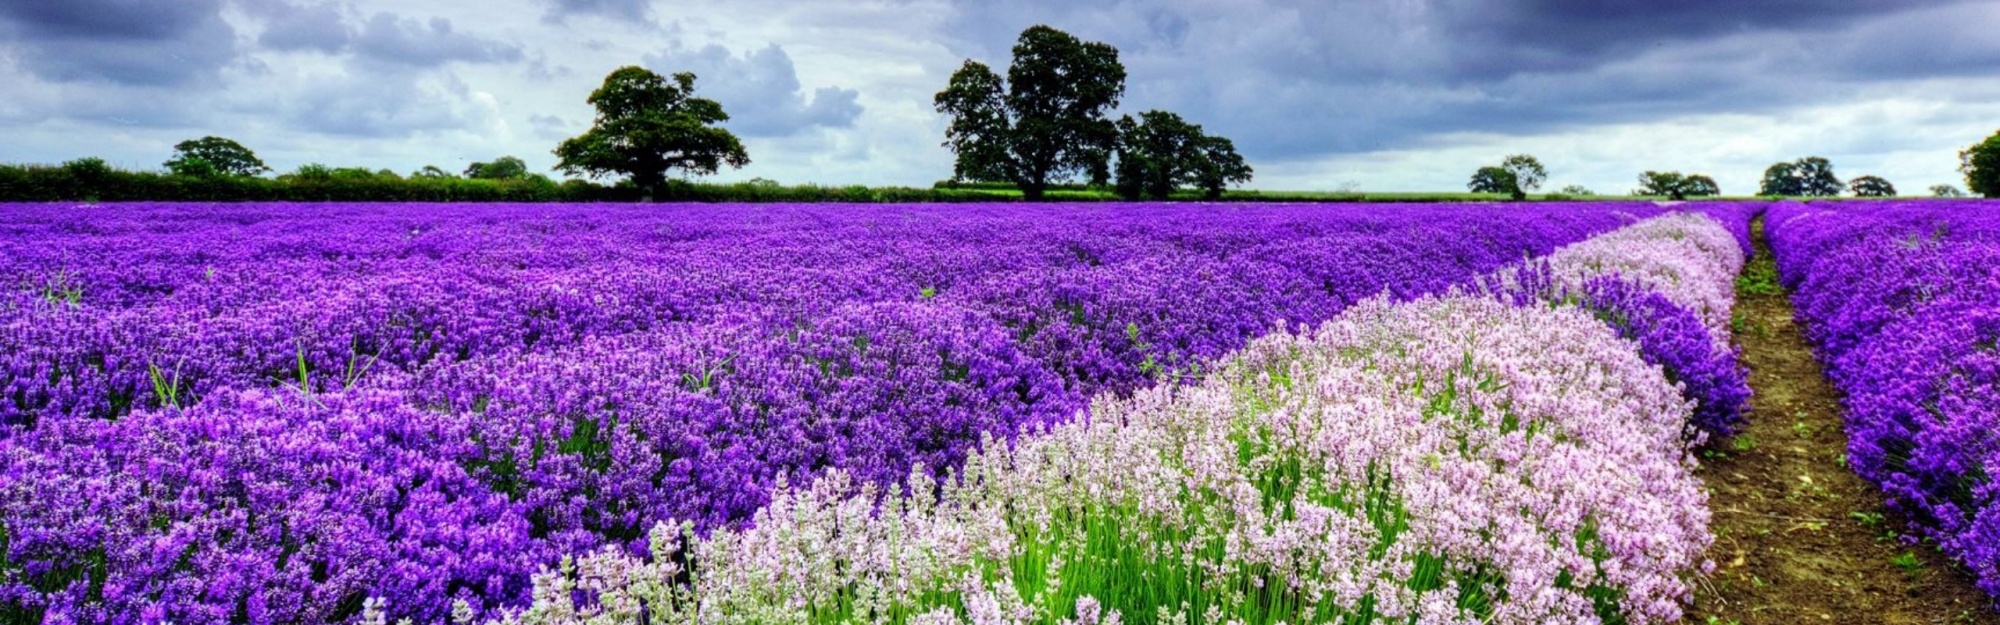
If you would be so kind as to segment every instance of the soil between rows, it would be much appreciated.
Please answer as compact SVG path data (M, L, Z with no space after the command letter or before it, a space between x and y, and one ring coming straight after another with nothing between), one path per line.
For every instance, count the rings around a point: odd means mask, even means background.
M1718 443L1698 472L1710 489L1716 540L1709 553L1717 568L1698 590L1689 622L1703 625L1821 623L1935 624L1947 623L2000 624L1991 600L1974 586L1970 576L1929 544L1908 544L1905 520L1884 508L1884 493L1852 472L1844 463L1847 441L1839 398L1794 320L1790 298L1780 289L1766 293L1739 288L1734 332L1754 391L1746 428L1735 440ZM1752 226L1757 256L1745 275L1773 269L1761 216Z

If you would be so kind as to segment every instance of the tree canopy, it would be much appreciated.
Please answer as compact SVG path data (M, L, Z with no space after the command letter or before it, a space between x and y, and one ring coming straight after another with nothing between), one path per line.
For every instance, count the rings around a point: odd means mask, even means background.
M1790 162L1776 163L1766 169L1757 194L1764 196L1791 196L1828 197L1837 195L1845 189L1845 185L1834 175L1831 163L1823 157L1809 156Z
M1695 197L1720 195L1719 187L1713 179L1703 174L1684 175L1677 171L1660 172L1648 170L1639 175L1640 187L1633 191L1632 195L1651 196L1663 196L1678 200Z
M1975 194L1990 198L2000 197L2000 132L1996 132L1982 141L1960 152L1961 165L1960 170L1965 176L1968 190Z
M1252 170L1235 150L1231 141L1222 137L1207 135L1199 125L1189 123L1175 113L1152 110L1141 113L1137 119L1129 115L1122 117L1117 123L1119 138L1117 153L1116 190L1123 198L1136 199L1145 196L1164 199L1181 187L1192 186L1202 189L1206 198L1217 199L1229 184L1251 180Z
M1887 180L1881 177L1872 175L1863 175L1850 180L1847 187L1858 197L1891 197L1897 195L1895 187Z
M1476 193L1511 193L1519 187L1513 174L1504 168L1497 166L1485 166L1477 169L1467 184L1469 191Z
M510 156L502 156L491 162L474 162L465 169L464 176L468 178L479 179L516 179L528 177L528 169L524 161L518 157Z
M1040 199L1049 185L1083 175L1096 184L1109 179L1109 159L1117 144L1117 127L1106 116L1123 95L1126 73L1115 47L1100 42L1085 42L1052 27L1038 24L1023 31L1012 50L1013 60L1004 80L986 65L968 59L934 98L935 109L951 118L944 145L955 153L954 178L958 180L1014 182L1029 200Z
M1967 196L1964 191L1954 186L1947 184L1938 184L1930 187L1929 190L1934 197L1947 198L1961 198Z
M730 119L718 102L693 96L695 75L685 72L673 74L672 81L643 67L629 66L614 70L586 100L597 110L594 126L583 134L564 141L553 151L559 159L556 169L571 175L625 175L637 186L650 191L665 183L670 171L679 170L698 175L714 174L724 165L739 168L751 162L741 142L732 132L714 125Z
M1527 191L1537 189L1547 178L1547 170L1534 156L1522 154L1505 156L1500 165L1483 167L1477 170L1468 183L1468 190L1481 193L1505 193L1517 200L1525 199Z
M203 177L216 175L239 176L255 176L272 170L249 149L234 140L215 136L207 136L202 138L183 141L175 145L173 155L163 164L169 171L177 175Z

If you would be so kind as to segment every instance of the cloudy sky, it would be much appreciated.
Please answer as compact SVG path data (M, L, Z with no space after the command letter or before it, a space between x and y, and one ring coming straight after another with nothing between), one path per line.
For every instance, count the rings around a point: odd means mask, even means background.
M1626 191L1643 168L1709 172L1728 193L1750 193L1765 165L1806 155L1829 156L1841 176L1882 174L1910 194L1936 183L1958 184L1955 151L2000 128L2000 2L1929 2L1917 0L1169 0L1150 2L931 0L819 1L725 0L0 0L0 161L50 163L90 155L130 168L158 168L178 140L213 134L239 139L281 172L309 162L411 171L429 163L452 169L511 153L544 172L555 163L549 150L591 123L585 98L610 70L629 64L698 74L697 92L722 102L754 163L717 179L770 178L789 183L929 185L952 170L931 97L967 57L1002 67L1020 30L1041 22L1118 48L1131 78L1120 110L1171 109L1234 141L1257 170L1256 189L1455 190L1478 167L1519 151L1537 155L1550 169L1550 188L1576 183L1603 192Z

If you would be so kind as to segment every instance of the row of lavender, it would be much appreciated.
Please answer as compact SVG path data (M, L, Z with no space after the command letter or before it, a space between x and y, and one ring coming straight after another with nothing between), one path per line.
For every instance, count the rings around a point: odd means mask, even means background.
M1986 201L1869 204L1865 210L1830 204L1785 204L1771 208L1767 222L1782 282L1792 290L1798 316L1835 383L1846 395L1849 462L1858 473L1883 487L1895 508L1909 515L1931 538L1975 573L1983 590L2000 595L2000 473L2000 310L2000 206Z
M1128 390L1215 357L1281 321L1312 322L1386 288L1403 297L1431 291L1647 214L1655 207L1551 205L1494 211L1428 207L1390 209L1295 207L1244 210L1150 206L1115 211L1082 207L846 210L735 206L684 208L669 213L626 207L418 207L351 205L123 205L102 207L0 206L0 329L8 355L0 422L28 426L47 416L114 418L138 409L193 405L219 389L295 387L315 393L363 386L389 372L419 372L435 362L552 352L602 337L695 326L798 326L805 331L850 305L942 303L989 318L1074 391Z
M1465 208L968 208L809 209L797 208L461 207L120 205L0 207L0 355L0 411L11 428L0 465L0 617L57 622L339 621L357 615L366 596L386 598L395 613L435 622L456 598L479 610L526 602L529 573L565 555L609 543L642 548L645 529L669 517L706 528L738 524L766 504L782 473L802 480L834 467L872 483L902 476L913 466L954 467L980 438L1065 421L1091 398L1189 374L1283 322L1318 322L1370 293L1425 294L1656 210L1649 205Z
M1026 433L1013 445L986 444L950 480L915 471L905 489L858 485L838 470L809 485L782 489L749 527L702 534L666 523L653 530L650 559L613 549L582 557L537 578L536 605L507 617L509 623L653 622L658 623L1039 623L1200 622L1204 623L1421 622L1426 623L1677 622L1710 542L1707 503L1689 452L1698 407L1737 412L1742 406L1696 406L1660 354L1699 351L1742 384L1726 334L1742 243L1706 216L1676 215L1650 220L1493 274L1472 295L1365 301L1314 329L1259 338L1198 381L1095 402L1086 418Z
M1064 422L1089 399L1191 374L1284 321L1316 323L1371 292L1411 298L1657 210L1650 205L1509 207L1505 213L1449 208L1074 209L872 210L709 208L665 216L626 208L162 206L8 207L0 274L17 287L4 310L5 394L17 430L0 455L6 610L58 622L343 620L361 612L365 596L385 597L393 613L435 622L456 598L474 610L525 603L530 571L607 543L643 549L645 529L665 519L690 520L703 529L737 525L768 503L782 473L802 481L835 467L867 483L888 483L915 466L954 468L979 439ZM1740 226L1746 207L1712 208Z

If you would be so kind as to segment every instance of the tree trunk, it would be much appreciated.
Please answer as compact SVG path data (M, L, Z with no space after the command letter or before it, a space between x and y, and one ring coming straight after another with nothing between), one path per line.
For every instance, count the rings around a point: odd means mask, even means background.
M1043 199L1047 184L1045 181L1030 180L1023 183L1020 186L1022 192L1025 200L1031 202L1037 202Z

